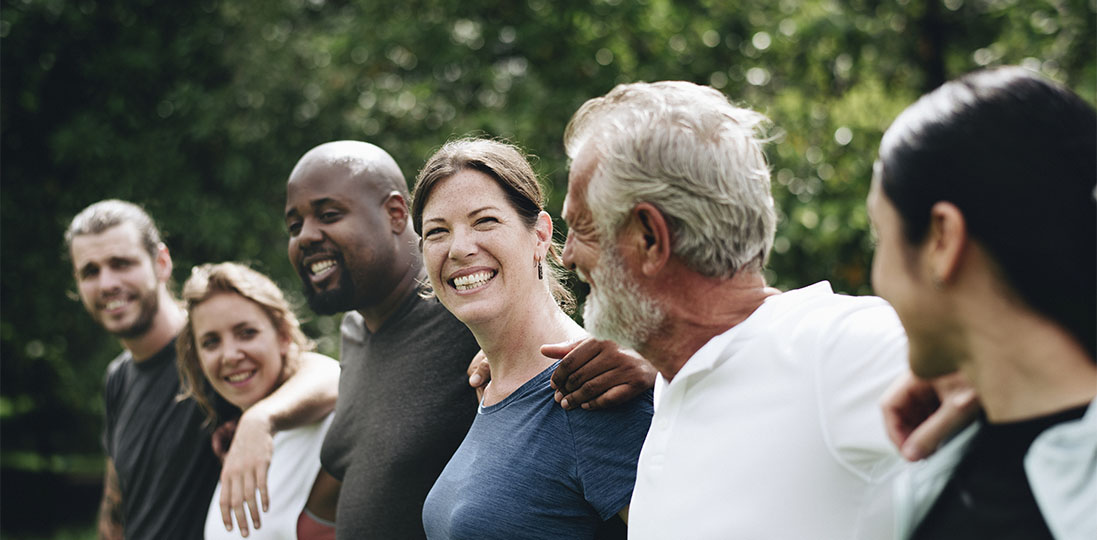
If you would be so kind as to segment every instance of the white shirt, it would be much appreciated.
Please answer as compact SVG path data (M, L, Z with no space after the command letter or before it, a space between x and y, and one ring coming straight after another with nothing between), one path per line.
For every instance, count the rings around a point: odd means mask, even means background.
M884 539L894 535L891 481L904 463L886 436L877 399L906 367L906 337L894 310L880 298L836 296L825 281L812 286L770 297L746 320L708 342L691 357L671 382L657 379L655 413L639 459L637 481L629 512L629 539Z
M296 540L296 527L299 515L303 510L321 467L320 452L324 438L334 415L330 412L322 421L277 433L273 436L273 453L268 472L269 511L261 513L261 529L255 530L250 514L246 512L249 529L248 540ZM226 531L220 509L221 484L218 483L211 501L205 524L205 539L242 540L236 519L233 513L233 532Z

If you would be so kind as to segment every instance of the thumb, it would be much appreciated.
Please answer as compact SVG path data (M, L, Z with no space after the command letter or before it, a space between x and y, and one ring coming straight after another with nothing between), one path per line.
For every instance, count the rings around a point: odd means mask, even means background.
M585 338L578 339L552 344L545 344L541 346L540 352L547 357L555 359L561 359L578 346Z

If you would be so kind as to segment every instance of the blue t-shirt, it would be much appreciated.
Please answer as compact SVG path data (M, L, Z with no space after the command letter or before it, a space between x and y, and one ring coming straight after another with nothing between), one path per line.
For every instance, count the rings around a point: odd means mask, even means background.
M639 453L652 417L652 395L650 391L616 408L593 411L578 409L566 411L555 403L549 382L555 363L497 404L480 409L466 437L433 486L424 505L423 520L428 539L595 538L604 520L609 520L628 504L633 490Z

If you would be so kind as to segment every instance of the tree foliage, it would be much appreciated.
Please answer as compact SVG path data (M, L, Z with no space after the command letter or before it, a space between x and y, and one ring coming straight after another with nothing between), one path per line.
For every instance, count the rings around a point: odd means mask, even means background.
M925 90L980 66L1023 64L1070 85L1091 102L1097 101L1097 8L1092 0L780 0L765 2L701 0L528 0L520 2L421 0L382 3L363 0L308 0L160 2L149 0L5 0L0 10L2 158L0 324L0 409L5 467L72 468L50 456L97 453L102 373L120 346L91 322L73 296L73 281L61 233L73 215L89 203L112 196L142 203L159 222L175 260L177 281L197 262L248 260L292 292L300 287L285 258L284 181L297 158L314 145L334 139L370 140L391 152L410 180L428 155L449 138L469 134L506 137L538 157L535 166L549 188L550 212L558 216L568 172L560 138L567 120L583 101L630 80L684 79L711 85L773 119L769 156L781 222L767 277L782 289L830 279L841 292L870 293L867 270L872 248L863 204L877 142L890 121ZM337 351L337 327L331 318L313 318L308 328L329 354Z

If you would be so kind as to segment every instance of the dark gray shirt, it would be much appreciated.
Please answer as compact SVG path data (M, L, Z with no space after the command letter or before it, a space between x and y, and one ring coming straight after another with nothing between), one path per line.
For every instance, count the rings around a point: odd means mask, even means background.
M321 458L324 469L343 482L337 509L337 537L341 539L403 539L424 538L421 513L427 493L464 437L476 413L476 396L467 381L466 369L479 348L468 329L435 300L426 300L411 293L375 334L366 330L362 316L354 311L345 315L342 326L341 374L334 420L324 442Z
M135 362L128 351L116 358L108 369L105 388L105 425L103 443L107 455L113 460L121 486L125 537L136 539L201 539L205 515L219 475L220 465L211 448L209 431L203 428L205 416L193 400L175 401L180 389L173 341L154 356L140 363Z

